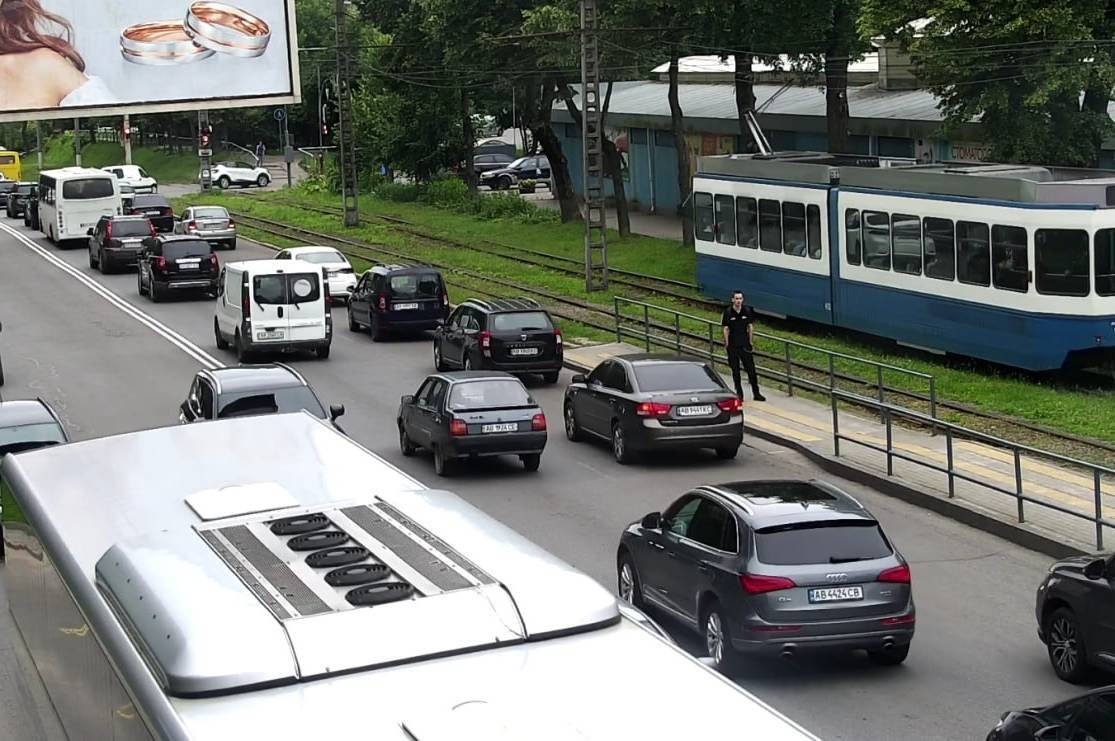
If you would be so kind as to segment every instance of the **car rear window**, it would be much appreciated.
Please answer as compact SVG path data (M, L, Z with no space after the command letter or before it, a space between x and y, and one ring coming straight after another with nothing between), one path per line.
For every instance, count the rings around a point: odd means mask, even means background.
M876 522L870 521L805 523L759 529L755 533L758 560L764 564L777 565L804 565L841 563L882 558L890 555L894 552Z
M177 260L185 258L198 257L204 257L209 255L212 249L207 242L198 240L196 241L180 241L164 243L162 247L162 255L169 260ZM151 233L148 229L147 234Z
M140 195L135 197L134 202L136 208L170 208L170 203L166 198L161 196Z
M142 237L151 235L151 228L150 223L146 220L120 220L118 221L113 221L111 225L113 237Z
M63 183L62 194L64 199L77 200L106 198L114 195L114 182L110 177L103 178L91 178L70 180Z
M24 195L32 193L32 185L22 185L17 188L17 192Z
M298 274L277 274L256 276L253 280L253 290L255 301L262 305L282 305L313 302L320 298L320 276L312 273L302 273Z
M26 450L28 445L45 445L65 442L61 431L55 423L39 423L0 428L0 457L8 452L15 452L8 449L17 446Z
M195 217L200 218L228 218L228 213L224 208L218 207L204 207L202 208L195 208L194 211Z
M305 410L322 419L326 417L325 411L313 393L306 386L300 386L266 391L253 391L236 394L229 394L221 398L218 418L249 416L264 414L297 412Z
M423 274L405 274L391 276L389 280L390 295L394 298L437 298L441 292L441 279L437 273L427 273Z
M520 381L513 379L486 381L474 381L455 384L451 390L447 407L452 410L472 410L511 407L535 406L535 403Z
M708 367L702 364L694 363L656 363L644 365L635 365L634 370L639 390L643 392L723 390L725 387Z
M540 330L552 330L553 326L548 315L541 311L525 311L496 314L491 317L491 330L498 332L506 332Z
M297 255L297 259L315 264L338 263L347 263L347 259L340 253L336 251L323 251L319 252L304 253Z

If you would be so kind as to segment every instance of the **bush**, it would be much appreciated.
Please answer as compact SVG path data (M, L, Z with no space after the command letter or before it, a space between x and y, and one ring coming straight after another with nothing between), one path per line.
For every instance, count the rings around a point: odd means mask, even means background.
M468 203L470 196L467 184L458 178L448 178L432 181L426 191L425 198L430 204L444 208L458 208Z
M375 196L384 200L399 202L414 202L418 200L419 194L419 185L412 183L384 183L376 188L374 192Z

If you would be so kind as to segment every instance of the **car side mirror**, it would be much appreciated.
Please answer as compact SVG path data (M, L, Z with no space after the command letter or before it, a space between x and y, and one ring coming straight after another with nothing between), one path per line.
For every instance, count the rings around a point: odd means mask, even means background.
M1107 560L1103 558L1098 558L1091 561L1084 567L1083 572L1084 576L1091 580L1097 580L1103 578L1107 573L1109 564Z
M401 404L405 405L409 405L414 403L415 399L415 395L405 395L401 397Z
M87 230L87 235L91 236L94 234L94 230L91 228Z
M644 516L641 522L641 526L645 529L654 530L658 530L662 528L662 518L660 512L653 512Z
M584 374L574 374L571 379L571 383L576 384L586 384L586 378Z
M334 404L330 406L330 415L331 421L336 421L337 419L345 414L345 408L343 404Z
M183 401L180 406L180 410L184 416L188 418L195 415L194 414L192 407L189 401Z

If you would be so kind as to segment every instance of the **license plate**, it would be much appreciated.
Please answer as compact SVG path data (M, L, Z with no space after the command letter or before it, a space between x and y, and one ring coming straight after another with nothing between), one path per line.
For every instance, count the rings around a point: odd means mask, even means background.
M393 305L393 310L416 310L420 307L418 303L399 303Z
M184 270L199 270L199 263L183 263L179 262L178 265L179 269Z
M488 424L482 425L482 432L487 433L491 433L512 432L517 431L518 427L517 423L504 423L500 424Z
M809 602L814 603L825 602L854 601L863 599L863 594L862 587L858 586L851 586L849 587L837 587L813 589L809 590L808 596Z
M699 405L697 406L689 406L679 407L677 411L679 415L685 417L710 415L712 412L712 405Z
M280 329L268 330L257 332L257 339L263 340L276 339L283 339L285 334L284 330Z
M533 356L539 354L539 348L510 348L510 356Z

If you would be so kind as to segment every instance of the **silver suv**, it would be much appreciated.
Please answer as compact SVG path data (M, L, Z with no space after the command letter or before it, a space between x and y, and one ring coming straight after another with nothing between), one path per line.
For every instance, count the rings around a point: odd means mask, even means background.
M701 486L680 497L663 513L653 512L624 530L617 555L619 595L636 606L659 609L702 633L709 656L721 670L729 670L740 653L780 655L787 658L810 648L864 649L877 663L897 665L906 659L916 623L909 566L885 536L877 520L855 498L822 481L766 480Z

